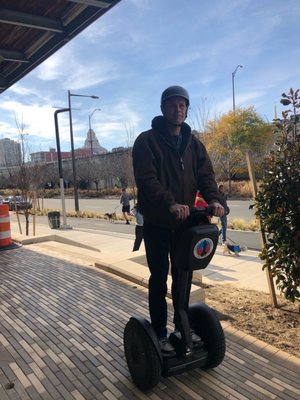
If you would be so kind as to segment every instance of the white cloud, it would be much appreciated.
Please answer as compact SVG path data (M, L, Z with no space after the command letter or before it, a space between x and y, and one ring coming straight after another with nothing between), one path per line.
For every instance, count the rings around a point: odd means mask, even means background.
M120 74L118 73L116 65L111 62L99 62L91 65L83 64L77 66L67 77L64 85L67 89L67 87L72 87L72 89L76 90L94 86L102 84L108 81L111 81L119 78Z
M149 9L151 4L152 3L148 0L126 0L129 2L127 3L132 3L132 5L138 9Z
M97 114L97 118L93 120L92 126L101 144L105 144L109 149L120 146L127 146L129 132L137 134L137 131L141 117L135 109L135 105L131 102L125 99L123 99L111 107L103 108L103 110Z
M94 60L91 54L84 57L80 57L69 48L54 55L44 62L41 66L37 68L36 73L38 78L43 81L59 81L65 90L71 88L74 90L82 89L101 84L105 82L117 79L121 76L118 70L118 65L114 62L108 59Z
M140 118L136 111L134 110L135 106L131 100L123 99L124 100L120 100L117 104L113 106L111 110L111 114L115 116L118 120L121 120L125 122L127 121L131 121L137 123L139 122Z
M102 23L104 22L100 20L100 21L93 24L81 33L83 39L90 43L96 43L100 40L104 40L107 41L109 37L115 33L117 29L116 24L113 23L113 21Z
M36 74L39 79L47 81L48 80L57 80L63 78L65 69L68 68L69 63L71 56L68 51L64 52L66 57L64 57L61 50L53 55L41 64L35 71ZM68 62L65 61L68 60Z
M36 93L36 92L35 88L30 87L26 87L21 84L18 82L19 83L15 83L10 89L11 92L21 96L35 95Z
M254 105L258 102L259 102L262 97L266 95L264 90L254 90L256 91L252 91L241 93L235 96L235 99L236 107L249 107L249 105ZM220 113L226 113L231 110L232 110L232 102L233 100L231 95L223 100L216 103L216 108L219 114Z
M167 60L167 61L160 64L156 67L158 70L165 69L181 67L194 62L202 58L206 57L205 53L201 53L198 51L194 49L193 50L189 49L184 53L179 54L176 58L175 58L171 60Z
M25 128L25 133L34 135L40 137L41 140L46 139L52 139L55 137L54 122L54 109L48 106L26 105L16 101L5 101L1 103L1 108L7 112L11 114L11 119L12 123L9 130L12 136L17 137L19 136L15 121L16 118L19 122L23 121Z

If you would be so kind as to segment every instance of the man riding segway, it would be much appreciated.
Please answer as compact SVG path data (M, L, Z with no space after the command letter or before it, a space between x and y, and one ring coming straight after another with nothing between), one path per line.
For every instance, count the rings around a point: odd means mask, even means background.
M212 214L219 217L225 213L220 201L220 196L214 176L212 164L204 145L192 134L190 126L185 123L190 102L188 92L180 86L170 86L161 94L161 106L162 116L155 117L152 121L152 129L140 134L134 143L133 152L133 164L136 183L138 191L138 201L141 212L144 217L144 240L147 260L151 275L149 281L149 308L152 325L159 339L161 350L166 352L174 351L168 340L166 324L167 320L167 307L166 303L167 279L169 268L169 254L171 259L172 289L172 296L175 292L177 281L177 272L173 265L172 233L174 226L174 217L178 220L185 220L189 215L190 209L194 204L197 190L199 190L208 204L212 206ZM186 307L188 306L192 274L189 278L189 286L186 296ZM176 314L173 319L176 328ZM194 341L200 340L194 336Z
M166 355L175 351L174 346L170 343L167 328L167 305L166 301L167 287L167 279L169 268L169 256L171 264L173 306L177 303L179 276L174 260L175 251L174 246L174 229L178 221L183 221L187 219L194 204L196 193L198 189L212 209L212 215L219 217L225 213L220 201L220 196L215 178L211 161L205 147L191 132L191 128L185 121L190 103L188 92L182 86L172 86L164 90L161 96L161 106L162 116L155 117L152 121L152 128L148 131L141 133L136 140L133 147L133 165L135 178L138 191L138 202L144 218L144 225L143 230L147 261L150 272L149 286L149 310L152 327L158 339L160 351ZM188 309L192 276L192 271L189 271L185 293L184 308L187 313ZM194 344L200 343L201 339L195 332L191 331L191 339ZM179 316L174 306L174 325L177 330L179 322Z

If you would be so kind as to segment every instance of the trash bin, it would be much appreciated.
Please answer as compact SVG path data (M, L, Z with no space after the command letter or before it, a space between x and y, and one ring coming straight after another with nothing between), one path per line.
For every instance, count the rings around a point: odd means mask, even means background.
M49 225L51 229L56 229L60 228L60 212L56 211L52 212L49 212L48 215L48 219Z

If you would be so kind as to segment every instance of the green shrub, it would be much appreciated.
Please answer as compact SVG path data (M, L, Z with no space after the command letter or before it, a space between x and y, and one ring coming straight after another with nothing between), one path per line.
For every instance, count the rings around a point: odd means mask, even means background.
M300 297L300 179L300 132L299 127L300 123L297 111L300 107L299 90L294 91L290 89L289 95L283 94L281 103L292 108L282 113L283 119L274 121L275 127L275 133L278 137L275 147L265 159L264 166L264 177L255 201L256 207L256 216L260 218L262 229L266 232L267 242L260 256L264 263L264 268L268 267L276 280L276 284L287 299L293 302Z

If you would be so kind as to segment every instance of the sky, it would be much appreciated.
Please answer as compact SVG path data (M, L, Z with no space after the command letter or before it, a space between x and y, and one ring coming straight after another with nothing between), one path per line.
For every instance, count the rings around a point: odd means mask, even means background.
M300 48L299 39L300 0L121 0L119 3L38 67L0 95L0 138L20 139L15 120L25 125L26 143L29 152L47 151L51 147L56 148L54 120L55 107L63 108L68 107L68 89L73 94L100 96L99 100L71 95L74 141L75 148L83 146L89 127L89 119L101 145L109 151L116 147L127 147L140 132L150 129L153 117L160 114L160 97L163 90L170 85L181 85L189 91L191 105L187 122L195 129L200 129L203 111L212 119L233 110L232 74L239 65L234 78L236 107L253 107L264 120L273 121L275 107L279 117L282 109L280 103L281 93L300 88ZM59 118L60 143L62 151L70 151L69 113L60 113Z

